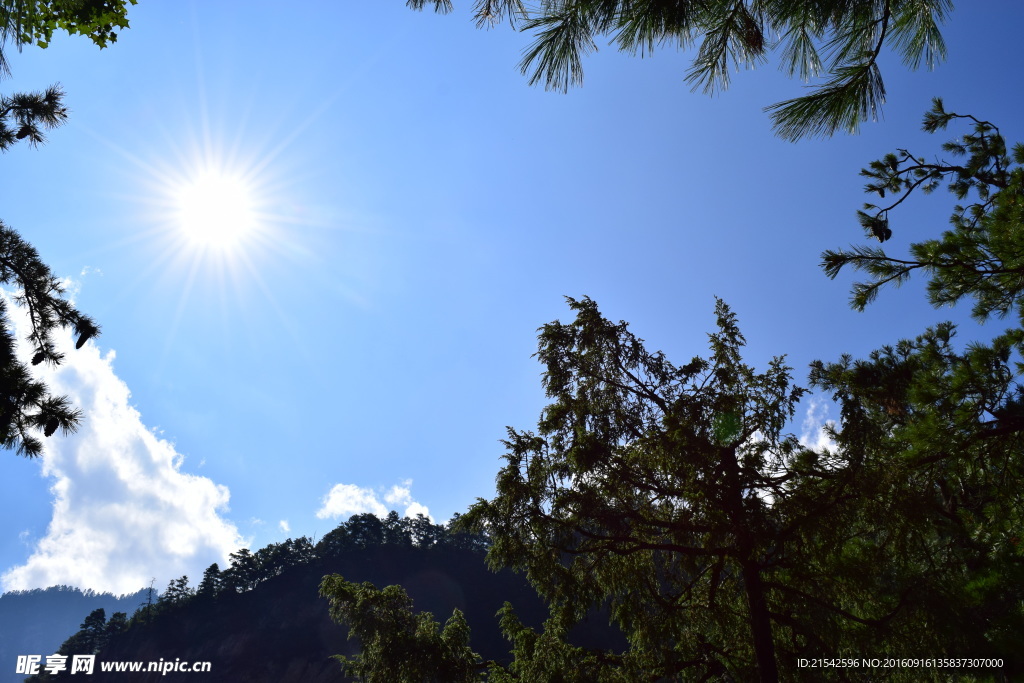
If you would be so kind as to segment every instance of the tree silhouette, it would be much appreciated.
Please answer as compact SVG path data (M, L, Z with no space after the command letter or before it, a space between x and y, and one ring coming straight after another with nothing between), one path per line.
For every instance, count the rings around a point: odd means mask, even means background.
M0 283L16 285L20 289L13 297L14 303L28 309L30 328L27 341L34 352L32 365L44 362L57 366L64 356L55 350L53 335L58 328L71 327L78 336L77 348L99 333L99 327L64 298L65 291L61 282L39 258L34 248L0 221ZM51 395L44 383L33 378L28 366L15 357L16 342L11 330L5 302L0 299L0 446L15 450L17 454L33 457L41 453L42 443L32 432L40 429L47 438L59 429L65 434L75 431L81 419L80 411L72 407L67 397Z
M768 591L766 583L777 577L788 539L826 510L832 496L826 492L819 510L797 506L801 446L782 431L804 389L790 385L790 369L777 357L765 373L757 374L739 358L744 339L727 304L717 301L718 332L709 335L712 355L676 367L660 353L650 353L625 325L605 320L593 301L567 299L577 318L570 324L554 322L542 327L537 356L545 366L544 387L554 402L544 410L536 433L508 430L506 465L498 475L496 499L478 501L461 520L469 528L485 528L495 542L487 556L490 566L522 569L552 609L541 639L524 638L510 611L502 619L508 635L516 640L516 675L542 681L552 667L585 667L595 675L653 676L708 675L727 670L745 679L778 680L776 621L790 610ZM602 659L568 646L555 647L568 659L551 661L551 648L589 609L608 603L613 618L630 640L631 650L618 659ZM798 632L804 625L786 624Z
M213 563L204 572L203 577L196 591L196 597L200 599L207 600L213 599L220 593L223 588L223 578L219 567L217 563Z

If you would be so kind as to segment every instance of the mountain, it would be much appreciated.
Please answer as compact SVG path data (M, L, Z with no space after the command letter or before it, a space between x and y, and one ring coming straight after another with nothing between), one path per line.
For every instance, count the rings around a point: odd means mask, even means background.
M222 573L215 565L208 569L197 589L188 589L186 579L174 581L154 605L140 609L128 623L113 629L99 621L78 633L61 648L64 653L98 651L93 681L180 681L276 683L330 683L346 681L332 655L358 653L358 642L347 639L347 630L330 619L327 600L319 596L319 584L326 574L341 574L347 581L403 586L413 601L415 610L431 612L442 624L456 607L463 612L472 632L471 647L486 660L509 661L510 643L501 636L495 614L506 600L514 605L522 622L537 628L548 615L545 607L525 578L509 571L491 572L484 562L485 539L457 534L423 520L400 520L394 512L384 521L370 515L357 515L326 536L315 548L307 539L290 540L252 553L245 549L232 555L232 566ZM210 673L101 672L102 663L134 660L142 663L210 662ZM607 626L607 618L595 615L574 630L571 638L583 646L622 649L625 641ZM76 680L81 676L64 673L58 676L39 675L33 681Z
M24 591L13 591L0 595L0 683L20 683L25 677L15 673L17 657L21 655L49 655L54 653L69 635L77 630L82 622L83 616L100 607L110 614L119 611L131 614L138 607L144 596L144 590L124 597L66 586L54 586L49 588Z

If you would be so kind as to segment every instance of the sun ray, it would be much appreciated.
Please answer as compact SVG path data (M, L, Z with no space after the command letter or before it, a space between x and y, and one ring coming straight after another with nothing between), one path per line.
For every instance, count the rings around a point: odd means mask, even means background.
M253 135L248 117L259 109L245 107L228 123L211 115L206 86L199 74L199 92L182 116L157 118L145 139L127 141L87 131L113 154L107 156L120 162L119 182L111 182L108 195L124 205L135 205L133 220L125 221L124 230L96 245L95 256L134 254L130 264L120 275L127 286L120 289L119 301L134 303L141 289L154 293L160 303L146 312L163 318L156 371L163 376L184 335L200 335L203 343L229 347L259 338L269 325L301 356L314 357L317 342L302 333L293 307L281 297L277 280L300 273L325 285L323 291L333 296L342 276L325 277L312 267L324 258L329 234L356 229L350 219L322 213L316 200L308 196L304 180L320 171L291 154L295 142L339 101L347 88L339 87L299 120L265 134ZM253 305L249 315L240 312Z

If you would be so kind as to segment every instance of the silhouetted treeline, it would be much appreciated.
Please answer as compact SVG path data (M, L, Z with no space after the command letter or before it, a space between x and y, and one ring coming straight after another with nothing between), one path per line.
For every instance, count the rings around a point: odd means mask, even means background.
M330 620L326 600L318 596L318 585L325 574L338 573L355 582L369 581L379 586L400 584L409 592L418 611L428 611L444 621L456 607L464 613L473 631L473 648L488 658L507 661L510 645L501 635L495 615L506 599L513 602L524 621L537 627L548 614L525 578L508 571L493 573L485 565L486 536L456 533L423 517L401 518L394 511L382 520L371 514L356 515L314 543L305 537L272 544L254 552L244 549L232 554L230 564L222 570L217 564L209 566L194 588L186 576L173 580L163 593L141 594L141 605L129 619L117 614L107 620L101 610L90 613L80 627L59 649L64 655L96 654L96 671L89 680L134 681L266 681L276 683L346 681L332 655L358 653L359 643L347 638L347 630ZM160 661L211 661L211 673L152 674L101 673L101 661ZM573 634L589 644L613 646L605 620L595 619L585 623ZM66 671L57 675L41 674L28 681L78 680Z

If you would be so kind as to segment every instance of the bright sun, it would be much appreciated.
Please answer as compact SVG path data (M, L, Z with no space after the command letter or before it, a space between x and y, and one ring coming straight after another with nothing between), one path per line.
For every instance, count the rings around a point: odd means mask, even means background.
M176 198L178 223L185 237L195 245L222 249L234 247L254 226L256 218L252 200L248 186L242 179L221 173L205 172L181 187Z

